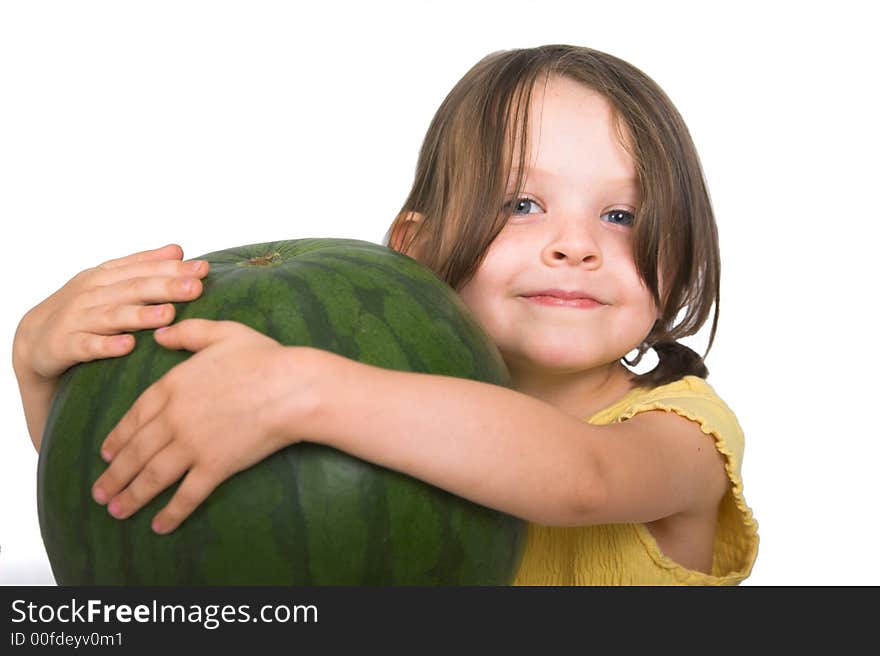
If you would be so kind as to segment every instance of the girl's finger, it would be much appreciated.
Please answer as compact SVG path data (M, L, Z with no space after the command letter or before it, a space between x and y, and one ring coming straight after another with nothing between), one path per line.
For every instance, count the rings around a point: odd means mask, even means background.
M203 288L201 279L194 275L180 276L151 276L128 278L84 292L79 299L80 307L84 308L81 312L90 312L101 306L115 306L129 304L139 304L162 303L193 300L201 294Z
M169 303L144 305L105 305L84 310L78 326L84 332L99 336L110 336L125 332L133 332L141 330L153 329L167 325L173 321L176 313L175 305ZM112 341L106 347L116 348Z
M134 262L129 264L125 264L109 269L95 269L91 270L90 286L96 288L104 287L127 280L141 278L166 277L195 277L202 278L209 272L210 264L205 260L193 260L183 261L176 259L161 259L163 260Z
M180 322L162 331L155 334L156 340L166 348L178 350L184 349L193 352L197 352L213 344L252 329L237 322L192 318Z
M145 390L110 432L101 445L100 451L105 460L109 461L121 456L131 442L135 441L141 431L155 420L167 404L169 397L160 383L154 383ZM127 460L138 461L142 467L148 458L155 452L150 449L148 438L146 451L139 454L136 449L126 455ZM161 433L160 426L152 426L147 437ZM170 439L171 430L166 425L162 439ZM126 466L122 465L119 469L111 471L112 467L105 472L113 474ZM119 492L115 488L112 493Z
M108 504L108 512L113 516L119 519L124 519L134 514L164 490L180 479L191 465L185 458L184 452L171 442L158 451L136 475L130 484Z
M173 243L162 247L135 253L124 257L109 260L98 266L109 269L136 262L149 261L160 259L181 259L183 256L183 249L178 245Z
M119 453L114 456L110 465L93 484L92 495L95 501L102 504L106 503L127 491L136 477L145 476L139 485L138 492L142 493L153 486L158 485L164 473L158 470L151 464L154 457L172 441L172 434L163 422L156 420L148 423ZM137 510L134 506L141 502L145 504L148 499L135 498L130 492L124 496L127 504L124 509L130 514Z
M153 530L157 533L164 534L175 530L212 493L221 482L221 478L206 468L197 466L190 470L166 507L157 514L152 523Z
M66 362L87 362L99 359L122 356L131 352L136 342L133 335L118 335L114 334L104 335L78 331L69 336L70 344L67 352L58 356Z

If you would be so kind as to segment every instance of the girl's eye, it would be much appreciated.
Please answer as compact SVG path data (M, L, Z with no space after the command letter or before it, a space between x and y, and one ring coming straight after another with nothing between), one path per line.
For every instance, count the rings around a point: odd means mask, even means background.
M634 219L634 215L629 211L617 209L619 210L613 210L603 215L610 217L609 222L616 225L631 225Z
M534 212L527 211L529 206L540 207L535 200L525 197L521 197L514 200L506 202L504 207L511 215L524 214L530 214ZM634 219L633 213L626 210L618 209L607 212L601 216L609 218L609 222L615 225L631 226Z
M513 214L521 214L524 212L520 212L524 205L528 208L528 204L537 205L535 201L526 197L521 197L504 204L505 209L512 209L510 213ZM525 214L529 214L533 212L526 211Z

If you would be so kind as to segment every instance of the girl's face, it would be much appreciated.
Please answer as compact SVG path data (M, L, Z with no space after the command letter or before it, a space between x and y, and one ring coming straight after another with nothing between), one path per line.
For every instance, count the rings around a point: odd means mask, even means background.
M532 169L526 176L523 195L517 199L508 196L510 219L491 245L476 273L458 292L494 340L515 377L538 373L574 373L610 366L621 368L617 361L645 340L660 312L637 273L632 254L632 220L639 203L635 166L617 142L612 128L610 107L604 97L567 78L551 78L542 100L539 85L532 99L530 135ZM533 295L544 290L578 292L596 299L600 304L567 304Z

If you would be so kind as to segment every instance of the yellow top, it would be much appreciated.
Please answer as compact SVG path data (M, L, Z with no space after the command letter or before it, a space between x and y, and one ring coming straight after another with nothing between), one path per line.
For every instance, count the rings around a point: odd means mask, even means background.
M720 505L715 538L711 575L684 567L663 554L645 524L611 524L576 527L550 527L529 523L525 552L513 585L737 585L749 575L757 555L758 544L757 523L742 494L741 468L744 448L744 436L735 415L704 379L689 375L671 383L651 389L634 388L618 401L587 419L589 424L602 425L624 421L641 412L660 409L674 412L700 424L702 431L713 436L716 447L725 457L727 473L731 484Z

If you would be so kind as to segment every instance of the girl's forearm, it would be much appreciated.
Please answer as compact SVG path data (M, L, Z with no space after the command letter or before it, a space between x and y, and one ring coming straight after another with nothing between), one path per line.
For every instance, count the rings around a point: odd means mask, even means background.
M589 447L593 427L525 394L486 383L450 377L394 371L367 365L321 350L310 412L303 414L301 402L292 409L287 425L296 427L299 438L331 446L368 461L400 471L475 502L541 525L577 526L586 514L595 465ZM297 371L294 359L290 371Z
M28 312L19 323L13 342L12 363L19 389L29 435L36 450L40 451L42 436L53 398L59 382L58 378L48 379L36 374L28 365L28 355L25 336L27 332L27 326Z
M59 382L59 378L51 379L42 378L30 372L14 357L13 366L18 384L29 434L35 448L39 453L44 428L47 420L53 397Z

